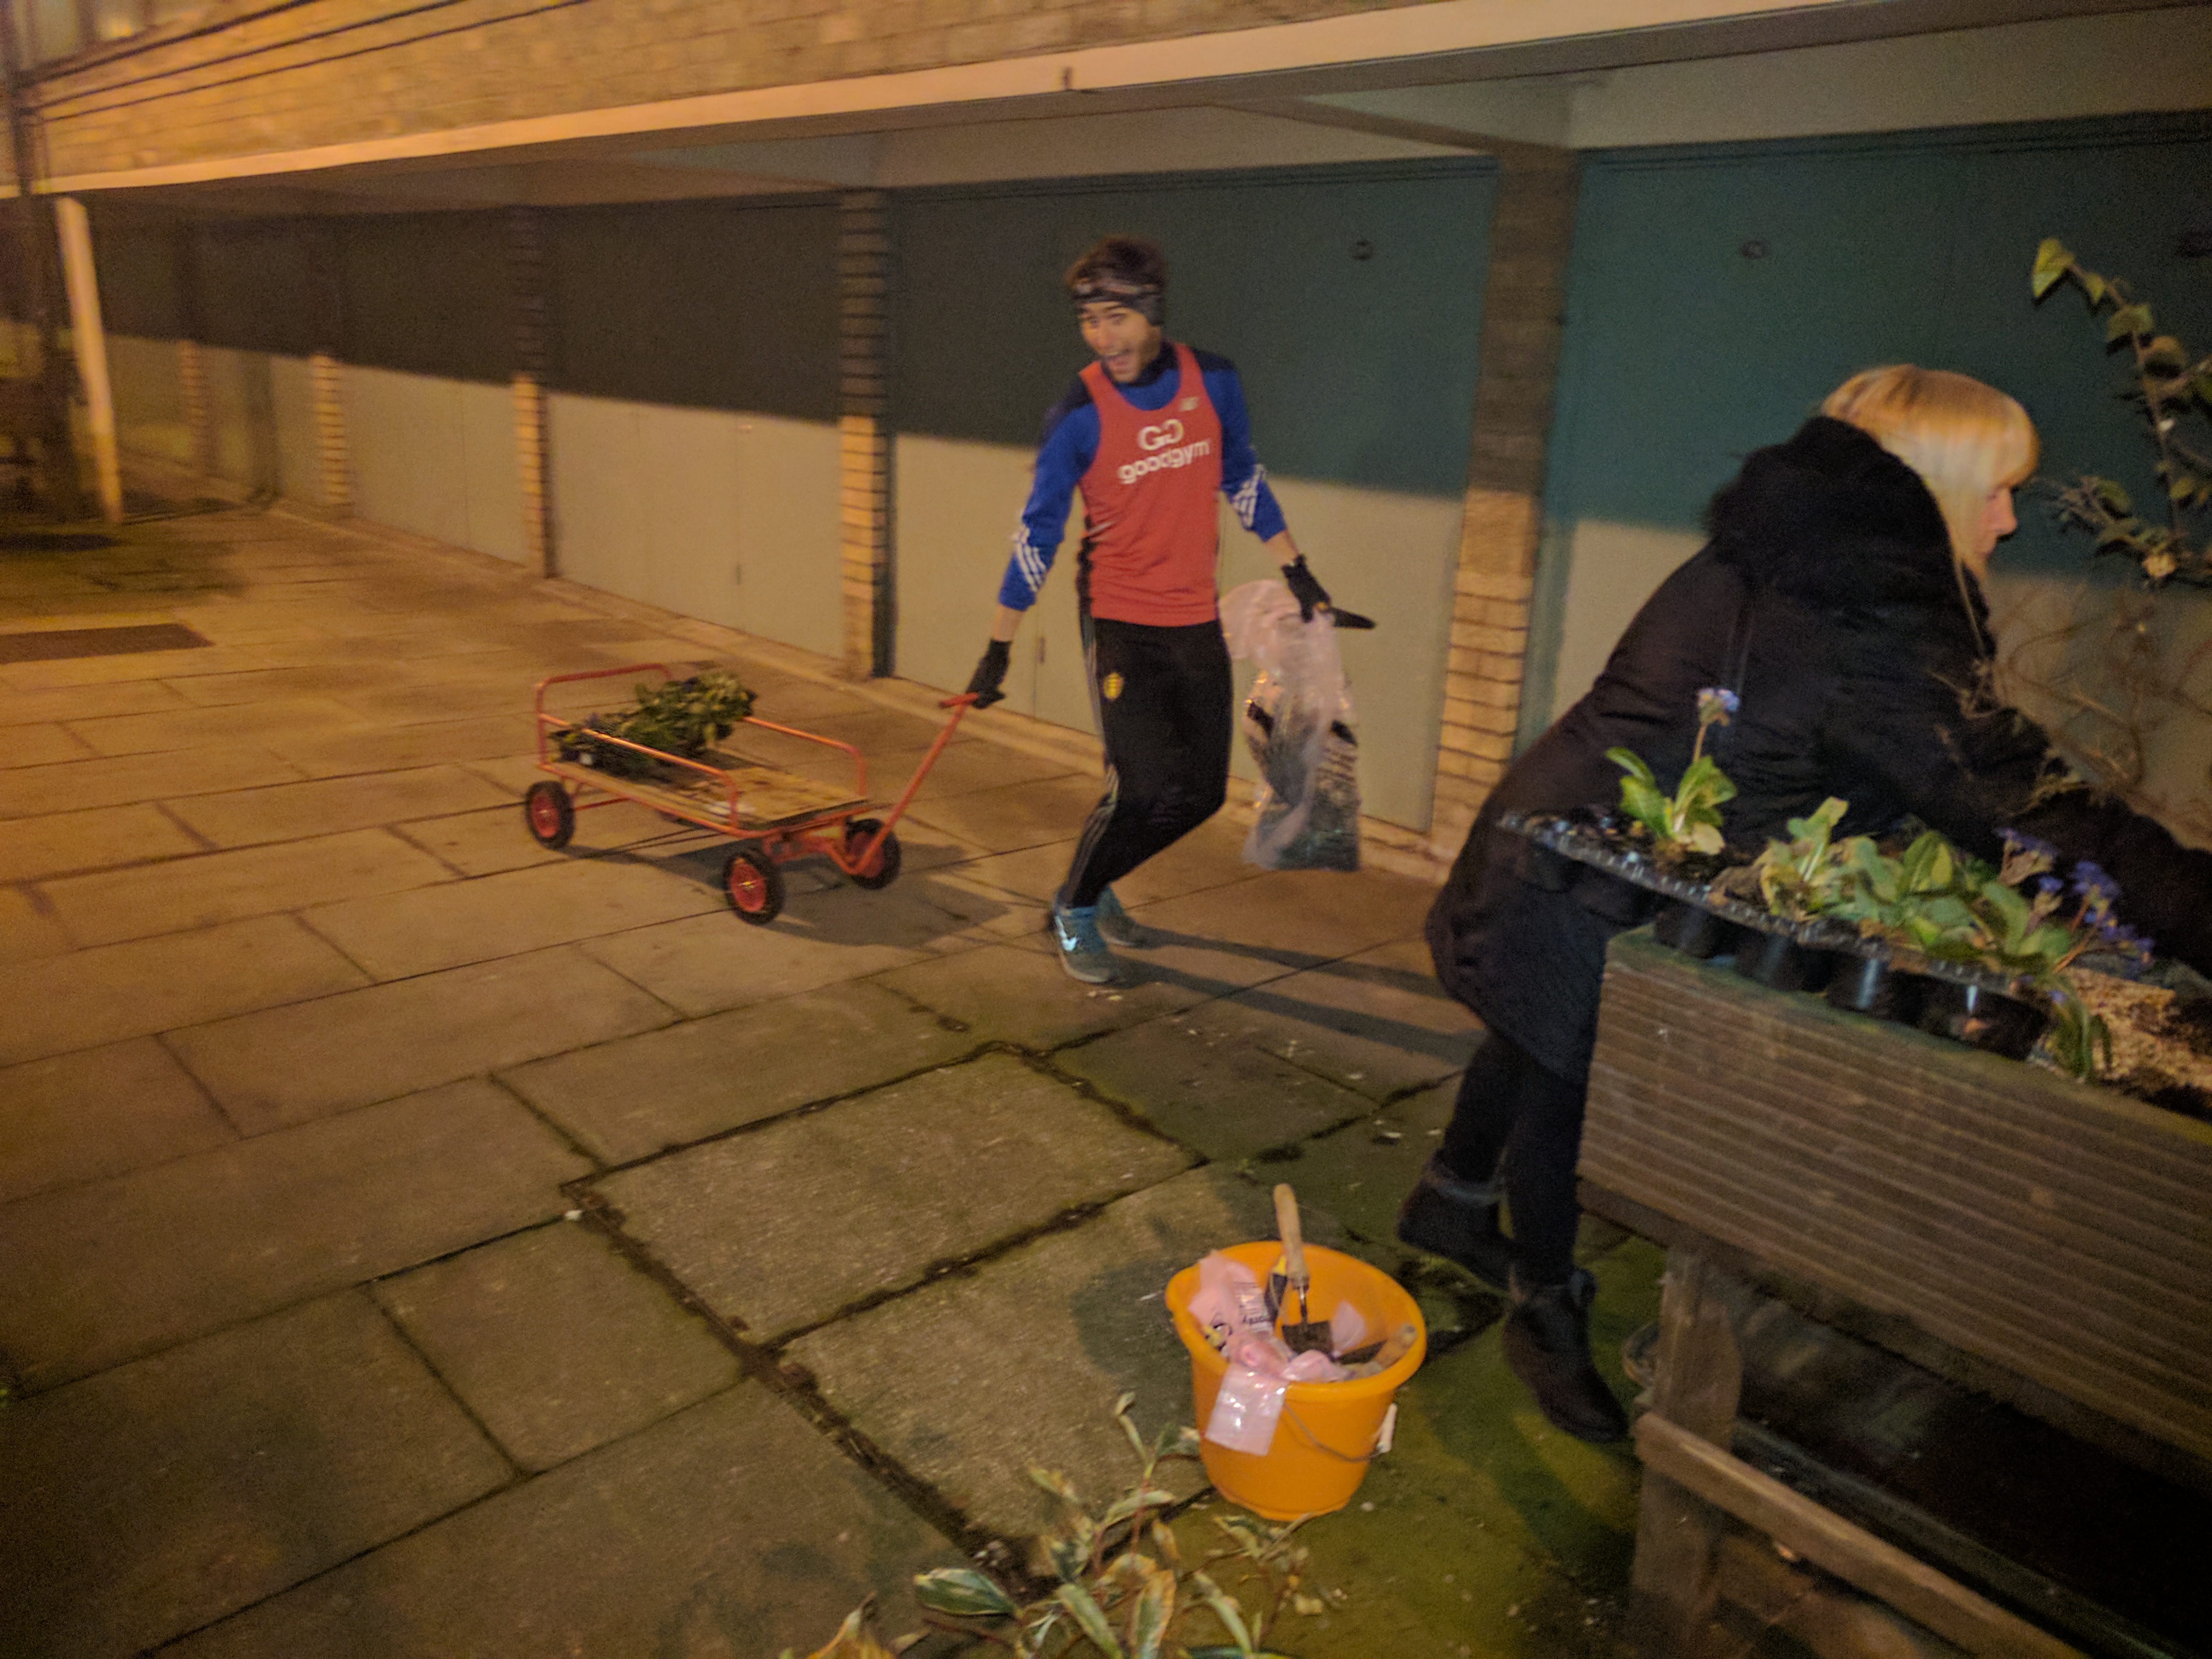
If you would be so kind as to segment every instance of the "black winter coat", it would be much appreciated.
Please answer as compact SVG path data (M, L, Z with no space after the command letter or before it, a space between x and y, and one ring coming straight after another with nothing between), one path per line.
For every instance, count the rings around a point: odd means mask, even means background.
M1749 854L1832 794L1850 803L1837 834L1878 833L1913 815L1972 854L1996 860L2005 825L2055 843L2062 865L2094 858L2124 888L2119 913L2170 955L2212 972L2212 855L2183 849L2156 823L2080 789L2036 800L2051 770L2046 734L2012 711L1972 712L1964 702L1986 659L1986 611L1977 585L1954 565L1942 514L1917 475L1853 426L1817 416L1787 443L1755 453L1708 509L1709 544L1667 580L1634 619L1593 689L1514 764L1483 809L1427 921L1437 976L1450 993L1558 1076L1586 1079L1607 943L1647 908L1642 894L1594 871L1529 859L1529 843L1494 828L1501 813L1615 805L1620 774L1603 753L1615 744L1638 752L1670 790L1692 755L1698 690L1729 686L1741 696L1734 724L1709 732L1707 748L1740 790L1723 811L1730 845Z

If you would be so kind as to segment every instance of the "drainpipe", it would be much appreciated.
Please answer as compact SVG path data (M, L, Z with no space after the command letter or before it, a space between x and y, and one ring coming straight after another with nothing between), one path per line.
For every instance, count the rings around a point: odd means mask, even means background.
M111 525L122 522L123 508L115 416L88 214L81 202L72 197L56 198L55 207L79 378L86 398L100 507L103 519Z

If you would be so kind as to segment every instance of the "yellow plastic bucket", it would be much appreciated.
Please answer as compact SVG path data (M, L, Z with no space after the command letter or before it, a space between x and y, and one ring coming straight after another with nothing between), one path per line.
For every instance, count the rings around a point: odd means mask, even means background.
M1425 1328L1416 1303L1394 1279L1367 1264L1334 1250L1308 1243L1304 1252L1311 1278L1310 1305L1315 1319L1327 1319L1340 1302L1350 1302L1365 1318L1369 1340L1382 1337L1411 1322L1416 1339L1409 1352L1374 1376L1334 1382L1294 1382L1287 1385L1284 1409L1269 1449L1263 1455L1239 1452L1202 1439L1201 1459L1213 1485L1226 1498L1266 1518L1281 1521L1332 1512L1347 1505L1363 1480L1396 1392L1415 1372L1425 1353ZM1178 1334L1191 1357L1195 1423L1202 1433L1228 1366L1188 1312L1200 1280L1194 1264L1171 1279L1165 1297ZM1221 1253L1249 1268L1263 1284L1281 1252L1277 1242L1230 1246Z

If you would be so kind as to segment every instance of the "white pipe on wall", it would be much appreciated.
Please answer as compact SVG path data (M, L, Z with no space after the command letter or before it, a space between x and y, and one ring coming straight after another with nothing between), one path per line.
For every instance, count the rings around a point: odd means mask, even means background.
M120 523L123 514L116 422L88 215L81 202L71 197L59 197L55 202L76 355L87 404L100 511L106 523Z

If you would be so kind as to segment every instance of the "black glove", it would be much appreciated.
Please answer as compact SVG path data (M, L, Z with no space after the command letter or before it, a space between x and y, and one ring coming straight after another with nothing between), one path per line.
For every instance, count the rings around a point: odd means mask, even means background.
M1285 584L1300 605L1302 622L1311 622L1317 610L1329 611L1335 626L1340 629L1374 629L1375 623L1368 617L1337 609L1333 604L1328 593L1310 571L1302 554L1291 563L1281 568Z
M989 642L965 690L975 697L975 708L981 709L1005 699L1001 686L1009 665L1010 641L994 640Z

